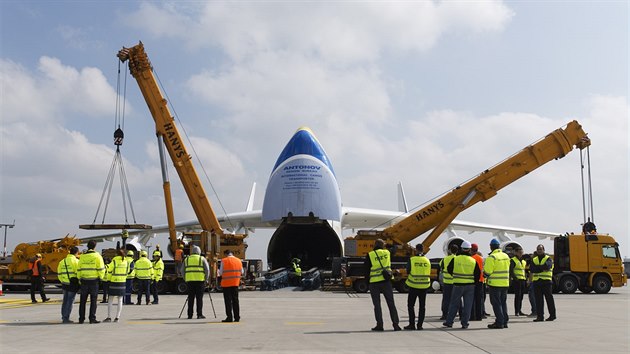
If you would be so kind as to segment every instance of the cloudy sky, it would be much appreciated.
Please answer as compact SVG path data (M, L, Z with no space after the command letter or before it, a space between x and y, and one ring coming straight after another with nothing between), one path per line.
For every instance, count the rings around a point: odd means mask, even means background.
M142 40L163 85L208 174L206 189L213 185L218 195L211 196L218 213L233 212L244 210L252 183L258 183L255 207L260 208L270 171L280 151L299 126L311 126L330 156L339 180L344 206L396 210L396 182L403 181L410 206L418 206L489 167L569 121L578 119L593 141L591 152L595 218L600 232L616 234L624 256L628 256L628 156L628 5L626 1L519 1L303 2L13 1L0 1L1 30L0 59L0 223L17 222L8 234L9 253L18 243L59 237L67 234L94 235L77 227L92 222L114 153L113 138L118 72L117 50ZM458 219L565 233L580 230L582 211L579 153L575 152L561 160L554 161L501 191L497 196L464 212ZM127 76L124 157L137 223L165 224L165 214L153 122L134 80ZM195 218L175 173L171 171L177 221ZM250 236L249 258L264 258L271 232L259 230ZM123 218L116 188L105 222L119 223ZM474 235L470 241L486 244L490 235ZM537 240L527 240L526 247L533 248Z

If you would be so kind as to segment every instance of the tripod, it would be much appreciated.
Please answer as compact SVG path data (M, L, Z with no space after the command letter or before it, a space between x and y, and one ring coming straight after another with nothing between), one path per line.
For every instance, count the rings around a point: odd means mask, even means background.
M211 305L213 312L214 318L217 318L215 309L211 295L211 289L208 289L208 293L211 304ZM188 298L187 296L184 304L180 312L180 314L178 318L182 318L181 317L186 306L188 302ZM205 289L204 290L205 292Z

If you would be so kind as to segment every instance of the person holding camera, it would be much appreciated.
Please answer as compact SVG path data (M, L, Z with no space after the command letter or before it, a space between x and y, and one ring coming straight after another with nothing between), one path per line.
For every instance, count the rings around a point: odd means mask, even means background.
M377 239L374 246L374 250L368 253L365 260L366 276L369 280L369 289L374 307L374 311L376 322L376 326L371 330L376 331L384 331L381 305L380 300L381 293L385 298L393 325L394 331L400 331L399 320L394 300L393 291L391 280L392 276L391 263L391 256L389 251L385 247L385 242L381 239Z

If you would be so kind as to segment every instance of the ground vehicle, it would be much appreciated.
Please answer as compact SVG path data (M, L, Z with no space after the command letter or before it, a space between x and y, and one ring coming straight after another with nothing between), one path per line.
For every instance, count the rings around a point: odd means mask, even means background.
M246 246L244 239L247 235L243 234L231 234L223 231L219 223L187 150L176 126L165 99L154 76L151 65L141 41L138 45L120 50L117 56L123 62L128 61L130 72L137 82L144 97L155 123L162 168L163 184L169 228L170 250L172 255L180 242L176 236L174 218L170 190L170 183L168 177L163 147L165 145L202 229L201 233L191 233L187 234L191 241L188 245L197 245L201 248L202 252L210 261L215 271L211 271L212 275L216 275L216 265L223 249L230 248L239 258L244 258ZM186 283L178 279L178 290L183 292ZM165 279L172 278L165 275Z
M554 239L554 280L558 290L568 294L574 293L578 289L586 294L592 291L600 294L609 292L612 286L617 287L624 286L627 281L627 276L624 272L624 268L617 243L612 236L594 233L568 234Z
M4 284L5 288L10 289L16 286L30 286L29 263L38 252L42 255L42 264L47 282L57 282L57 266L67 255L71 247L80 245L80 241L78 238L68 235L58 240L46 241L40 241L36 243L21 243L16 246L10 258L5 259L0 266L0 277Z
M347 238L345 242L345 254L348 260L346 283L354 283L354 288L358 291L367 291L367 284L356 267L358 263L373 247L375 239L382 238L392 249L392 268L399 270L394 280L397 290L404 290L404 283L406 272L401 264L406 264L406 260L413 254L413 250L407 243L426 232L432 230L422 243L426 252L437 238L443 233L450 223L458 214L479 202L485 201L493 197L499 190L552 160L562 158L576 147L582 150L590 145L590 141L578 121L572 121L563 128L555 130L545 137L471 179L456 187L420 208L398 223L381 231L377 230L359 231L356 236Z

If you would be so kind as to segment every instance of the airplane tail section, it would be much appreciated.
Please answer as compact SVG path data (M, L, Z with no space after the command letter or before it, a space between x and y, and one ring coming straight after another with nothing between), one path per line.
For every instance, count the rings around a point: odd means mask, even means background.
M404 191L402 182L398 182L398 208L400 212L408 213L409 211L408 206L406 201L406 197Z

